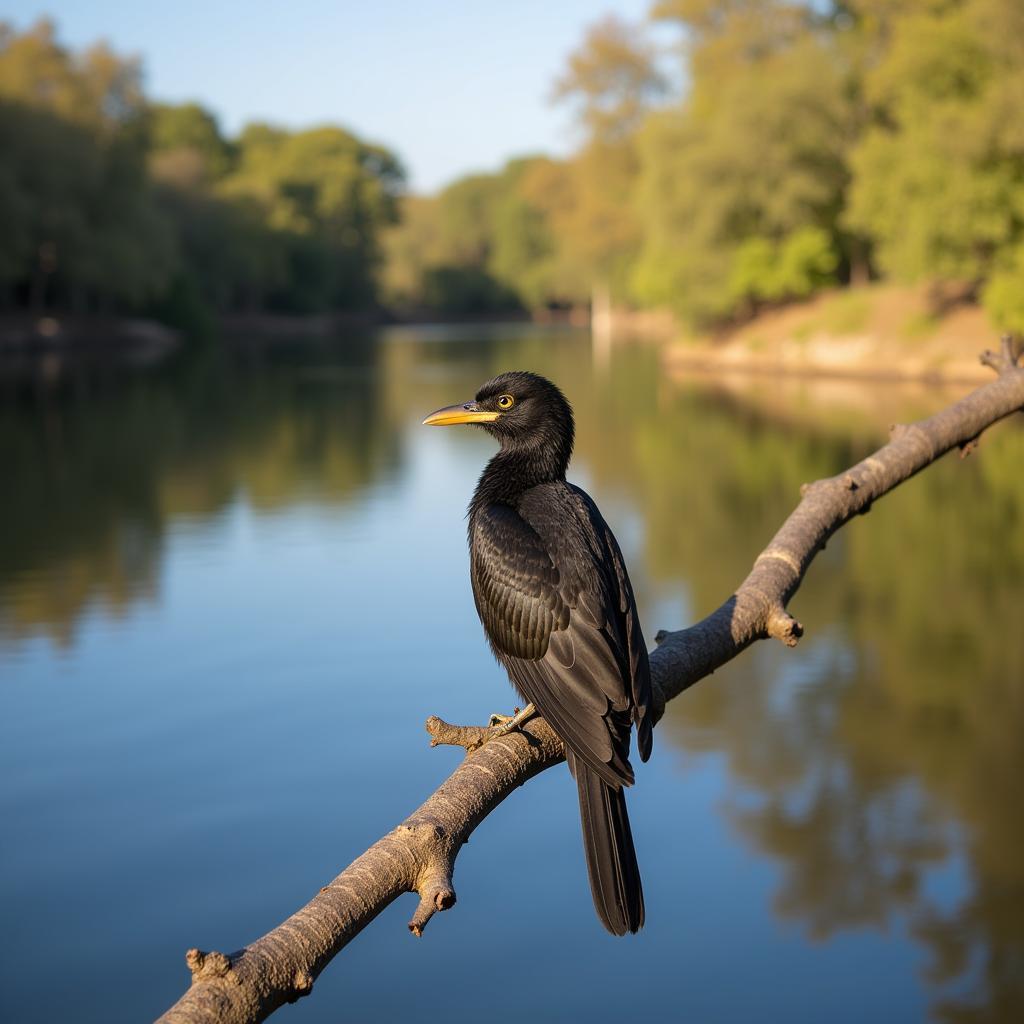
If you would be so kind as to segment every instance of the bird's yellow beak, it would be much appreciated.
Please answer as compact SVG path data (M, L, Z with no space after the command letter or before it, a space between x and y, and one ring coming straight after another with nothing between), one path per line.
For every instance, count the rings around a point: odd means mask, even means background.
M422 421L424 425L447 425L481 423L493 422L501 416L500 412L482 410L478 407L475 401L471 401L442 408L432 413Z

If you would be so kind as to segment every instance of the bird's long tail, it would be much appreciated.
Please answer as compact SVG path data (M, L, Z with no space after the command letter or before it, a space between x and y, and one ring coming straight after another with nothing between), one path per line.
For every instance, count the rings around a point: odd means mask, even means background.
M615 935L638 932L644 922L644 903L642 887L627 811L624 791L610 786L582 761L567 751L570 766L578 787L584 847L595 909L604 926Z

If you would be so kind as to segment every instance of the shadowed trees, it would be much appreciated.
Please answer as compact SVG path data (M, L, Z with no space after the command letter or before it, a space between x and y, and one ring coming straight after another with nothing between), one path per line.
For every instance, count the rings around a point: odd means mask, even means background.
M51 23L43 22L21 36L0 24L0 203L4 225L0 251L0 277L8 302L40 311L54 303L81 310L114 302L139 303L156 292L167 278L175 259L172 229L160 215L144 164L143 104L138 61L120 59L103 45L73 56L57 44Z
M395 220L404 174L394 154L331 125L298 132L251 124L236 141L224 138L213 115L197 105L148 104L142 92L140 63L100 45L79 53L61 47L51 23L43 21L22 34L0 24L0 207L5 229L0 240L0 304L12 309L91 311L149 311L193 328L209 312L364 310L375 306L381 229Z

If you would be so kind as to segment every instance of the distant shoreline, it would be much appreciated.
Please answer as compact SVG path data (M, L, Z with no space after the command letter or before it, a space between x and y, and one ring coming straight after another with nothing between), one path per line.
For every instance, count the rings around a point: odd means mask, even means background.
M976 303L948 300L943 307L927 289L874 285L837 290L760 314L743 324L714 335L686 337L667 311L613 310L609 323L610 333L594 340L606 352L619 343L641 342L660 346L664 365L670 376L832 378L866 381L978 382L988 379L991 373L977 361L981 350L995 347L999 336ZM396 327L492 327L505 324L587 328L586 318L579 309L531 316L520 312L486 315L433 313L422 309L402 314L381 310L307 315L264 313L225 316L216 322L221 339L229 344L276 339L328 338L348 331ZM184 341L183 333L154 320L132 317L56 315L33 317L23 314L0 314L0 354L30 357L54 352L127 353L144 361L158 358Z
M57 312L34 315L19 313L0 314L0 351L21 355L87 348L91 350L147 348L155 345L171 347L181 342L187 333L155 319L129 316L86 315ZM274 313L232 314L214 319L215 331L225 340L234 342L247 335L263 339L270 337L316 338L331 337L347 330L402 326L529 324L560 326L581 326L578 316L554 315L539 317L516 311L483 315L418 312L414 315L404 315L385 310L317 314L284 314Z
M146 352L166 351L177 346L181 339L179 331L155 320L139 317L48 314L37 316L19 313L0 315L0 354L29 355L76 349Z

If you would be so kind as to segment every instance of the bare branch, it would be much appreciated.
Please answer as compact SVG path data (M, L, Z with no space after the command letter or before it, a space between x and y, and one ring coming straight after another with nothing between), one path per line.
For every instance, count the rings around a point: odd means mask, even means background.
M426 722L432 745L453 744L468 749L463 763L418 810L356 860L300 910L262 938L233 954L189 950L185 957L192 974L192 986L160 1020L169 1024L204 1022L231 1024L262 1021L280 1006L309 993L315 979L335 955L392 901L408 891L420 895L409 929L418 937L434 913L449 909L457 900L452 880L456 856L477 825L517 787L564 758L561 743L544 720L535 717L518 732L495 737L493 728L451 725L434 716ZM988 426L1024 407L1024 369L1017 367L1018 349L1007 336L999 354L985 353L981 360L998 371L998 378L928 419L894 427L888 444L840 475L803 486L799 504L761 554L736 592L702 621L684 630L658 633L651 658L656 720L661 718L664 704L762 638L774 637L788 646L797 645L804 628L785 610L814 557L832 535L855 515L867 513L873 502L953 448L969 449Z
M978 357L981 363L990 367L1000 374L1008 373L1017 368L1020 351L1020 347L1012 335L1006 334L1001 337L1000 352L996 353L991 350L986 350Z
M461 746L469 752L481 746L489 737L492 730L488 727L476 726L458 726L450 724L436 716L430 716L426 722L426 731L431 734L430 746L446 745Z

